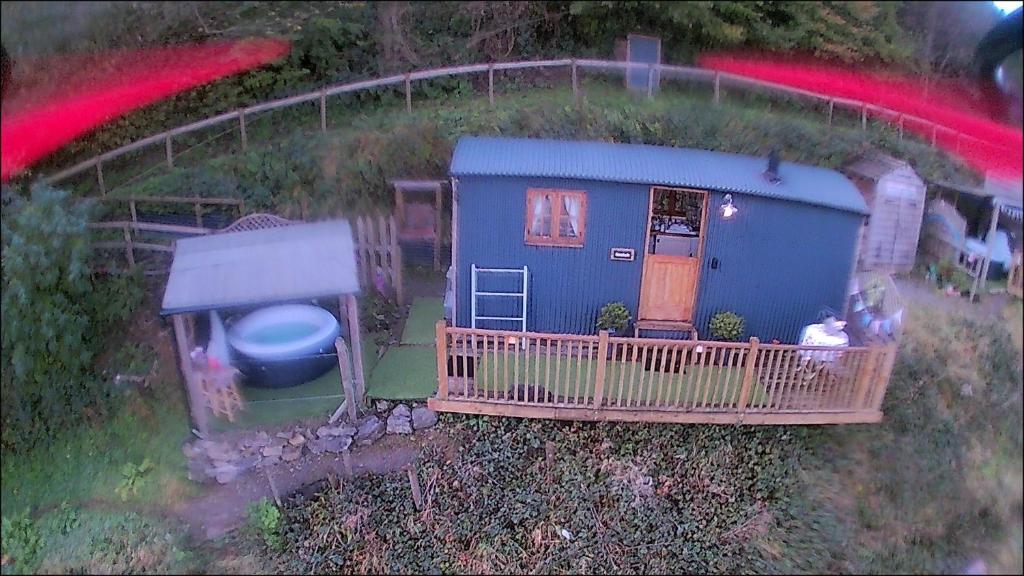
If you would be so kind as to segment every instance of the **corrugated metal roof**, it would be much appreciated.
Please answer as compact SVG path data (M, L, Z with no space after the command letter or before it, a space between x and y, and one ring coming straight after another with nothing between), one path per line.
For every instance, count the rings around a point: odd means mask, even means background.
M358 292L359 288L351 229L347 221L336 220L249 231L226 233L178 240L162 304L162 315L339 295Z
M869 211L857 188L843 175L833 170L785 162L780 165L781 182L773 184L764 176L767 158L691 149L616 143L485 137L462 137L455 148L450 171L453 176L473 175L482 176L550 177L699 188L755 195L817 205L865 214Z

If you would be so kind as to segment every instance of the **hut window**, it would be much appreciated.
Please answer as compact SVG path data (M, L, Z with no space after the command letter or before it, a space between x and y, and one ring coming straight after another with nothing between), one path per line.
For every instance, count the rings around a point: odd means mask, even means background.
M545 189L528 189L527 195L525 240L527 244L554 246L583 246L586 223L586 192L576 191Z

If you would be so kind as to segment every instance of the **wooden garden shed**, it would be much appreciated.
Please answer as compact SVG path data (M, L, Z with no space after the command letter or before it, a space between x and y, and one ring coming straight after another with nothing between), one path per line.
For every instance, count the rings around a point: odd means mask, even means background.
M870 211L869 217L865 219L860 235L857 263L857 270L861 272L902 273L910 272L914 266L925 206L927 186L908 163L883 154L872 154L861 158L846 167L844 171L860 191Z
M209 402L203 390L202 373L194 366L190 353L195 345L194 315L212 310L227 311L250 307L338 297L340 320L348 323L349 345L352 350L356 403L364 391L364 382L357 300L355 296L360 289L351 228L345 219L225 233L177 240L162 304L161 315L172 318L181 370L187 389L192 419L199 432L207 431Z

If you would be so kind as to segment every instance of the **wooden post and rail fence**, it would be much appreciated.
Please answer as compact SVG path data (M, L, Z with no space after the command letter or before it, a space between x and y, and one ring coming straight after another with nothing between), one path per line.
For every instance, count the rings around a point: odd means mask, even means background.
M909 123L920 127L924 139L934 147L940 133L954 137L958 148L963 140L976 147L990 148L994 152L1005 149L924 118L853 99L842 98L724 72L692 67L592 59L565 58L559 59L513 62L496 62L436 68L325 87L303 94L262 103L225 113L150 136L95 156L44 178L47 183L55 184L75 175L94 169L97 187L101 196L109 193L103 173L104 164L132 152L147 148L163 148L158 166L174 167L174 138L214 126L236 123L241 148L246 149L250 141L246 120L257 114L311 102L318 102L319 126L321 133L328 130L327 104L330 97L391 86L403 89L406 112L413 111L412 83L437 78L475 74L487 74L489 103L495 103L495 72L521 70L569 69L573 95L578 101L581 91L579 77L581 71L608 72L627 75L634 70L647 70L648 79L656 77L661 81L699 82L709 84L714 104L721 102L723 83L742 90L760 91L784 97L798 96L826 105L827 112L823 119L832 126L837 105L859 114L861 129L867 129L869 115L898 124L900 140L904 135L904 127ZM646 96L654 98L653 83L649 83Z
M476 414L574 420L738 424L828 424L877 422L882 418L881 406L896 356L896 343L879 346L838 348L762 343L752 337L747 343L612 337L603 331L596 336L502 331L448 327L443 321L436 324L438 392L427 404L435 410Z

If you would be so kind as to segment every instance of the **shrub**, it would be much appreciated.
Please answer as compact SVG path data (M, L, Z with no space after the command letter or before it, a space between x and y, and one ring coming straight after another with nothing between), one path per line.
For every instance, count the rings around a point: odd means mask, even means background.
M628 309L622 302L612 302L603 306L600 311L596 324L597 330L613 330L617 333L621 334L629 324L632 319Z
M122 501L126 501L132 496L136 495L139 489L145 481L147 474L154 468L154 464L149 458L145 458L140 464L136 464L129 462L123 465L121 471L121 483L114 489Z
M252 533L261 539L264 544L272 550L279 550L283 543L281 535L281 511L265 497L248 505L247 510L247 518L248 526Z
M26 513L12 518L4 517L0 523L0 552L4 559L4 564L11 564L20 571L30 571L35 564L43 543L43 539L37 526Z
M70 202L66 193L38 184L31 189L30 199L11 196L2 221L2 274L4 286L2 298L2 407L3 447L24 449L59 430L80 422L88 410L101 409L109 394L93 371L93 359L114 325L128 317L139 301L140 294L135 277L129 276L103 281L92 278L89 271L86 223L88 206Z
M711 319L709 325L709 329L713 337L718 340L727 341L737 341L741 339L745 330L745 322L742 317L730 311L723 311L715 314Z

